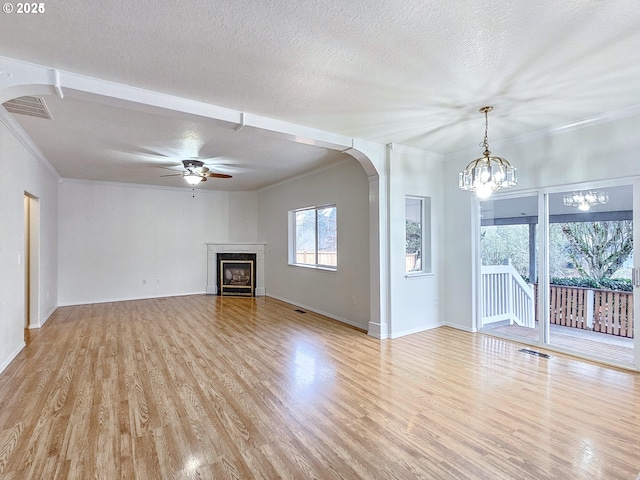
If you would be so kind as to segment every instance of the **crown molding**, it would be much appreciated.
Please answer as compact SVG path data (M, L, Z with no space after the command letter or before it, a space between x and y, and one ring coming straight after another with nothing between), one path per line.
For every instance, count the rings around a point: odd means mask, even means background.
M132 188L145 189L160 190L178 192L193 191L192 186L177 187L157 185L109 181L95 180L63 177L58 181L59 185L62 185L66 183L73 184L83 184ZM196 186L195 191L199 194L212 194L217 195L235 193L245 193L243 192L215 190L200 188L199 190Z

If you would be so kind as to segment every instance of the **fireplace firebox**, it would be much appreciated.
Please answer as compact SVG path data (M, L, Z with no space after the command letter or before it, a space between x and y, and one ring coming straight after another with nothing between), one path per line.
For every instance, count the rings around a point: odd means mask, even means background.
M254 296L256 283L256 254L250 253L218 253L218 275L217 283L219 295L240 296Z

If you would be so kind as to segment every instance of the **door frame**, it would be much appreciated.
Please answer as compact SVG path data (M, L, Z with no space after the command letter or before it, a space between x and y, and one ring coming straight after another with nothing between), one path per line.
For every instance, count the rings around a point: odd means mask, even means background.
M25 191L24 194L24 211L25 234L24 256L25 272L25 328L31 329L40 327L40 218L40 203L39 198Z
M623 364L605 360L600 357L594 357L553 345L550 341L549 327L550 319L549 305L550 301L549 294L549 195L574 190L582 190L630 185L633 189L633 237L640 240L640 177L625 178L567 184L543 188L493 193L495 199L505 199L536 195L538 196L538 302L536 306L538 313L539 332L538 339L533 345L545 349L565 353L585 359L620 367L640 370L640 286L634 286L634 355L633 365ZM472 233L474 237L472 242L473 266L472 270L474 298L473 327L474 331L481 331L482 319L481 245L480 240L481 223L480 212L480 199L473 195L472 200ZM640 269L640 254L636 254L634 247L633 266ZM526 343L523 339L507 338L511 340Z

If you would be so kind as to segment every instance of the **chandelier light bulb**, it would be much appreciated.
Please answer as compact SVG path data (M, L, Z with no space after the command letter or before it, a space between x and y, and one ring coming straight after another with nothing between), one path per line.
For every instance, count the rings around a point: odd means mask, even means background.
M478 198L483 199L490 197L493 192L493 188L494 186L488 183L483 183L485 184L479 184L476 190L476 194Z

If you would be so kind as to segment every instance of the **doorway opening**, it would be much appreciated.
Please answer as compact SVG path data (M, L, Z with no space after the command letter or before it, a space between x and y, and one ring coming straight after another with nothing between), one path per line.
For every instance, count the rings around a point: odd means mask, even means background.
M34 328L39 328L39 269L40 263L39 259L40 247L40 206L38 198L26 192L24 195L24 325L25 329Z

